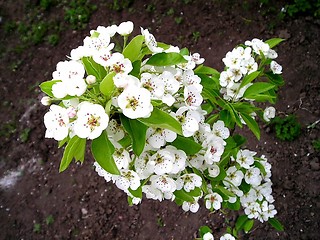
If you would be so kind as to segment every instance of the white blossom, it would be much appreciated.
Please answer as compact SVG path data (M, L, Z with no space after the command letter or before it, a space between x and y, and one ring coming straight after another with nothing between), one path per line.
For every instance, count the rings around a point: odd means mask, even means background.
M206 195L204 199L205 199L205 204L207 209L212 209L212 208L216 210L219 210L221 207L221 203L223 200L221 196L217 193L212 193L207 195Z
M179 177L176 181L177 186L177 190L179 190L183 188L186 192L190 192L190 191L195 189L196 187L200 187L202 184L202 178L196 174L192 173L188 173L190 174L185 174Z
M174 155L170 150L164 149L160 149L162 150L158 150L155 154L153 154L147 164L151 169L153 167L155 173L158 175L166 174L171 172L173 168L173 164L175 156Z
M235 239L231 234L227 233L225 234L219 238L221 239L219 240L235 240Z
M66 137L68 136L69 126L69 119L67 109L61 107L57 105L51 105L50 108L49 112L47 112L44 116L44 123L46 127L46 131L45 136L47 138L53 138L58 141L62 140Z
M273 118L275 117L275 111L276 111L274 107L270 106L272 107L267 107L264 111L263 116L264 120L268 122Z
M257 153L252 151L246 150L239 150L237 154L237 156L236 160L240 165L240 166L244 168L249 169L250 167L254 162L254 157L256 154Z
M135 190L140 186L140 179L137 173L131 170L120 170L121 174L119 175L114 175L114 179L116 186L120 189L124 191L128 191L128 188L132 188L130 189Z
M281 74L282 72L282 66L280 65L275 61L271 61L270 66L270 68L274 74Z
M197 201L193 202L188 202L184 201L182 205L182 208L185 212L190 211L193 213L196 213L199 209L200 206L199 205Z
M129 35L133 30L134 26L133 22L129 21L125 21L127 22L123 22L117 27L117 31L120 35L125 36Z

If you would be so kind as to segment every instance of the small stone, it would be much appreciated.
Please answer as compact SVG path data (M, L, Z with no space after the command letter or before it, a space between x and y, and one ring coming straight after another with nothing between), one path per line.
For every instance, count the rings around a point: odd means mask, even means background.
M87 215L88 214L88 210L84 208L82 208L81 211L82 215Z

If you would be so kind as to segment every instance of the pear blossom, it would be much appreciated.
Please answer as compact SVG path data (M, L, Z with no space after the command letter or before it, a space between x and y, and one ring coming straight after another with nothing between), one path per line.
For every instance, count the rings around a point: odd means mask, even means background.
M259 203L255 202L248 202L246 207L244 209L245 214L247 215L249 219L256 218L254 219L258 218L261 212L261 209Z
M48 138L53 138L58 141L62 140L68 136L69 128L69 119L67 109L64 108L57 105L51 105L50 108L49 112L47 112L44 116L44 122L46 129L45 137Z
M128 169L129 165L129 164L131 161L131 159L128 151L121 147L117 148L115 148L115 150L113 154L113 157L118 169Z
M267 107L264 111L263 116L264 120L268 122L273 118L275 117L275 111L276 111L274 107L270 106L272 107Z
M151 157L151 155L146 151L145 151L135 160L134 164L135 170L141 179L145 179L149 177L152 173L153 174L154 167L149 164L147 164L149 161Z
M166 192L170 192L173 193L176 189L176 185L175 181L171 178L165 175L152 175L150 178L151 186L152 186L164 193Z
M225 123L223 121L219 120L213 124L212 128L212 132L217 136L223 138L221 139L226 139L230 136L230 132L228 128L226 126L225 128Z
M111 138L116 142L122 139L125 135L124 130L121 124L118 123L115 119L111 119L109 122L108 126L106 130L109 138Z
M228 187L228 186L232 185L236 187L240 186L242 181L244 177L244 176L243 172L239 170L234 166L230 167L229 167L227 171L226 170L227 175L223 181L224 185Z
M151 52L156 53L164 52L163 51L163 49L159 47L157 47L157 42L154 36L150 33L149 33L148 29L145 29L141 28L141 32L142 34L145 38L145 43Z
M207 149L204 156L205 160L208 164L211 164L215 162L219 162L222 154L223 154L226 143L225 142L222 138L214 136L213 135L210 139L210 141L208 144Z
M120 35L125 36L129 35L133 30L134 26L133 22L129 21L125 21L127 22L123 22L117 27L117 31Z
M95 170L99 176L104 177L104 178L106 181L107 182L111 181L113 177L113 175L106 171L100 166L98 162L94 162Z
M143 88L141 88L134 86L129 86L117 97L117 102L122 111L125 116L132 119L141 118L146 118L150 116L153 109L153 107L151 103L151 95L149 91Z
M51 98L49 96L46 96L42 97L40 102L41 102L42 105L46 106L50 106L51 104Z
M221 239L219 240L235 240L235 239L231 234L227 233L225 234L219 238Z
M132 190L136 190L140 185L140 179L138 175L135 171L131 170L120 170L121 175L114 175L113 179L114 179L116 186L120 189L127 192L130 187Z
M246 172L244 178L246 182L247 183L253 186L257 186L261 184L262 178L260 174L260 169L255 167L251 167L253 168L249 168Z
M122 88L124 89L130 86L134 86L138 87L140 84L140 82L138 78L134 76L126 74L127 73L117 73L113 78L114 85L118 88Z
M203 101L203 97L201 96L201 92L199 91L198 90L195 86L191 85L184 88L184 99L186 106L190 108L191 109L195 110L196 109L200 106Z
M219 176L220 172L220 169L218 165L214 164L213 164L209 166L208 169L209 176L214 178L218 176Z
M93 75L89 75L86 77L86 81L88 85L92 85L92 84L96 83L96 77Z
M214 240L214 239L213 235L209 232L208 232L204 234L202 238L204 240Z
M193 86L199 91L197 92L202 92L202 89L203 87L200 82L201 82L201 78L199 76L195 75L193 71L191 70L188 70L184 71L181 77L183 82L183 84L185 87L189 86ZM177 76L178 72L175 76L176 79L180 77Z
M258 219L262 222L264 221L268 221L269 218L275 218L273 217L277 214L277 210L276 210L274 205L272 204L268 204L267 200L266 202L265 200L263 203L262 201L262 205L261 207L262 211L261 213L262 219Z
M166 149L171 151L174 155L173 167L170 173L171 174L177 174L185 169L187 156L185 152L181 150L176 148L176 147L170 145L166 147Z
M204 197L205 201L206 208L208 209L212 209L219 210L221 207L221 203L223 200L221 196L217 193L212 193L210 194L209 194Z
M150 91L152 100L153 99L160 99L163 97L164 93L164 84L156 75L149 73L142 73L141 76L140 82L142 87Z
M154 172L158 175L160 175L171 172L173 168L173 164L175 156L174 155L169 149L160 149L162 150L158 150L155 154L154 153L151 157L148 163L147 162L148 167L153 168Z
M131 72L133 68L132 65L131 61L127 58L125 58L121 53L115 52L117 53L113 53L110 58L106 61L106 66L110 67L111 70L118 74L119 73L123 73L127 74Z
M271 61L270 66L270 68L274 74L281 74L282 72L282 66L280 65L275 61Z
M193 213L195 213L199 210L199 206L200 207L198 202L197 201L193 202L188 202L184 201L182 205L182 208L185 212L190 211Z
M163 146L168 142L172 142L176 139L177 135L176 133L170 130L166 129L156 128L151 128L151 127L147 129L146 138L148 143L153 147L157 149L158 149Z
M158 76L158 77L160 81L164 84L164 94L162 98L162 102L163 102L169 106L173 106L171 105L175 102L175 98L172 96L176 93L177 93L180 87L180 84L176 79L172 73L168 71L165 71Z
M243 66L245 70L245 73L248 74L253 73L251 72L257 71L258 67L257 61L256 63L253 57L250 58L244 62Z
M246 150L239 150L237 154L237 156L236 160L240 165L240 166L244 168L249 169L250 167L254 162L254 157L256 154L257 153L252 151Z
M251 46L254 52L259 55L262 53L265 55L267 55L270 49L269 45L261 40L259 39L254 38L254 39L251 40L253 41L247 41L246 40L245 45L250 46Z
M202 183L202 178L196 174L192 173L188 173L190 174L185 174L179 177L176 181L177 186L177 190L179 190L183 188L186 192L190 192L190 191L195 189L197 187L201 187Z
M229 70L221 72L219 79L219 82L222 87L231 87L234 83L235 76L232 71L228 69Z
M104 67L108 66L108 61L112 56L112 55L111 51L114 46L113 45L109 45L107 48L103 48L100 50L93 53L92 57L94 61Z
M199 129L199 123L201 120L201 115L198 111L190 110L189 112L187 107L180 107L175 114L174 114L180 123L181 123L182 127L183 136L188 137L189 137L195 134Z
M106 129L108 125L109 120L109 116L106 114L104 109L101 105L97 104L90 103L86 101L84 101L78 105L77 119L75 122L74 126L74 130L75 134L81 138L95 139L101 135L102 131Z
M145 193L147 199L159 200L160 202L162 201L164 197L162 192L158 189L153 186L149 185L145 185L143 186L142 187L142 192Z

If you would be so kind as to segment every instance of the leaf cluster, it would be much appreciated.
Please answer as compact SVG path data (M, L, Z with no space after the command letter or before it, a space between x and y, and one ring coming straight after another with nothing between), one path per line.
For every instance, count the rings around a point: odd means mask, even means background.
M276 133L276 137L284 141L292 141L294 140L300 135L301 131L301 125L298 121L296 116L291 114L285 117L276 117L271 121L271 125L275 128Z

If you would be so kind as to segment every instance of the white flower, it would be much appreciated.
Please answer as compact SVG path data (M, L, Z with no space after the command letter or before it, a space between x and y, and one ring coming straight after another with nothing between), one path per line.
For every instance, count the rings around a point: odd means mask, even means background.
M183 188L186 192L190 192L190 191L195 189L197 187L201 187L202 183L202 178L196 174L192 173L188 173L190 174L185 174L179 177L176 181L177 186L177 190L179 190Z
M145 29L141 28L141 32L142 34L145 38L145 43L151 52L155 53L159 53L163 51L163 49L159 47L157 47L157 43L155 37L150 33L149 33L148 29Z
M95 83L96 81L96 77L93 75L89 75L86 77L86 81L88 85L91 85Z
M162 150L158 150L155 154L154 153L151 157L148 163L147 164L149 167L154 169L154 171L157 175L161 175L166 173L170 173L172 171L173 167L174 158L175 158L174 154L172 152L165 149L160 149Z
M116 186L120 189L126 192L127 190L128 192L128 188L132 188L130 189L135 190L140 186L140 179L137 173L131 170L120 170L121 174L119 175L114 175L113 179L114 178Z
M158 189L162 192L165 193L165 192L169 192L173 193L176 189L176 185L175 181L171 178L165 175L152 175L150 178L151 186L152 186Z
M105 178L103 179L107 180L105 181L108 182L112 180L112 177L113 175L103 169L99 164L100 163L94 162L95 170L98 174L100 176Z
M247 41L246 40L245 45L250 46L251 46L256 54L260 55L261 53L261 52L265 55L267 55L269 51L270 48L268 44L263 42L262 40L258 39L257 40L256 38L251 41Z
M224 145L226 145L225 141L222 138L214 136L212 137L211 137L208 144L207 149L204 156L205 160L208 164L212 164L214 162L219 162L222 154L223 154L224 150Z
M44 116L44 123L47 129L46 130L45 137L48 138L53 138L58 141L62 140L66 137L68 136L69 126L69 119L67 109L61 107L57 105L51 105L50 108L49 112L47 112Z
M112 49L114 45L113 43L110 44L110 36L109 34L105 34L101 32L101 33L94 31L93 33L99 36L94 36L86 37L83 42L84 44L83 46L88 49L91 53L91 56L103 49ZM112 45L110 46L108 45Z
M123 148L115 148L113 155L114 160L119 170L120 169L128 169L129 165L129 163L131 160L130 156L128 151Z
M274 74L281 74L282 72L282 66L280 65L275 61L271 61L270 66L270 68Z
M51 105L51 98L49 96L45 96L41 98L41 104L45 106L47 106Z
M153 109L153 107L151 103L151 95L149 91L143 88L141 88L134 86L128 86L118 97L117 101L119 106L122 110L124 115L131 119L142 118L146 118L150 116Z
M133 30L134 26L133 22L129 21L125 22L123 22L118 26L117 31L120 35L125 36L129 35Z
M240 166L244 168L249 169L250 167L254 162L254 157L256 154L257 153L252 151L246 150L239 150L237 154L237 156L236 160L240 165Z
M164 84L156 75L148 73L142 73L141 76L140 83L141 81L141 86L149 91L150 91L152 100L153 99L161 99L164 94Z
M62 61L58 63L56 67L56 71L52 74L54 80L58 80L67 81L73 79L83 79L84 77L85 71L84 67L81 62L70 60L72 61Z
M184 99L186 106L190 108L191 109L195 110L196 109L200 106L203 101L203 97L201 96L201 92L199 91L198 90L195 86L191 85L184 88Z
M156 128L151 128L151 127L147 129L146 138L148 143L153 147L157 149L161 149L159 148L163 146L168 142L172 142L176 139L177 135L176 133L170 130L166 129Z
M221 207L221 203L223 200L221 196L217 193L212 193L207 195L206 195L204 199L205 199L205 204L207 209L212 209L212 208L216 210L219 210Z
M95 139L101 135L102 131L106 129L108 125L109 120L109 116L106 114L104 109L101 105L97 104L93 104L85 101L78 105L77 119L75 122L74 126L74 130L75 134L81 138Z
M113 45L109 45L109 47L101 49L101 50L94 52L92 57L94 61L104 67L106 67L108 65L108 61L111 57L112 55L111 51L113 47Z
M190 211L193 213L196 213L199 209L200 206L199 206L198 202L194 201L196 202L186 202L184 201L182 205L182 208L185 212Z
M181 77L182 77L183 83L186 87L191 85L195 87L198 91L199 92L201 92L203 87L200 82L201 82L201 78L199 76L195 75L193 71L191 70L187 70L185 71L184 71ZM176 75L175 77L177 78L178 77L179 79L179 76ZM178 72L177 74L179 74Z
M108 137L113 139L113 140L117 142L117 141L121 140L124 136L125 135L124 132L122 125L118 123L115 119L111 119L109 122L108 126L106 130L108 134Z
M214 240L214 239L213 235L209 232L208 232L204 234L202 238L204 240Z
M168 150L172 153L173 153L175 157L173 163L173 167L170 173L171 174L177 174L185 169L187 156L185 152L181 150L179 150L175 147L170 145L165 148Z
M237 187L240 186L244 176L243 172L239 170L234 166L232 166L226 171L227 175L224 180L226 181L223 181L224 185L228 187L233 185L233 186Z
M256 63L253 57L249 58L248 60L245 60L243 64L245 66L243 66L245 70L245 73L249 74L255 71L257 71L258 67L257 61Z
M151 167L146 163L148 163L151 156L148 152L144 152L135 160L134 164L135 170L141 179L145 179L149 177L153 172L154 168L153 166Z
M142 186L142 192L146 194L146 198L148 199L159 200L161 202L163 200L163 196L164 197L162 192L158 189L150 185L146 185Z
M225 126L224 122L220 120L219 120L213 124L212 128L212 132L217 136L223 138L221 139L226 139L230 136L230 132L228 128L226 127Z
M276 51L272 49L269 49L268 53L267 53L266 57L270 59L274 59L278 57L278 55Z
M262 209L262 213L261 213L263 221L268 221L269 218L275 218L273 217L277 214L277 210L276 210L274 205L272 204L268 204L267 200L266 202L265 200L262 204L261 209Z
M181 123L182 127L183 136L188 137L189 137L195 134L199 129L199 123L201 120L201 114L197 111L190 110L189 112L187 107L180 107L175 114L176 117L180 123Z
M275 117L275 111L276 111L274 107L267 107L264 111L263 116L264 120L268 122L271 121L269 120Z
M253 168L249 168L246 172L244 178L246 182L247 183L253 186L257 186L261 184L262 178L260 174L260 169L255 167L251 167Z
M235 240L235 239L231 234L227 233L225 234L219 238L221 239L219 240Z
M176 93L177 93L180 87L180 84L176 79L172 73L168 71L164 71L163 73L158 76L159 80L164 84L164 94L162 98L162 101L169 106L173 106L171 105L175 102L175 98L172 96Z
M254 218L258 218L261 212L261 209L259 203L255 202L248 202L247 204L247 208L246 206L244 210L245 213L248 217L250 219Z
M195 53L193 54L192 55L192 59L195 63L199 65L200 64L201 64L206 60L203 58L201 58L199 53Z
M124 89L128 87L129 86L134 86L138 87L140 84L140 83L139 79L134 76L126 74L127 73L117 73L113 78L114 83L117 88L124 88Z
M214 164L213 164L209 166L208 169L209 176L214 178L218 176L219 176L220 172L220 169L218 165Z
M106 61L106 66L110 67L111 70L118 74L119 73L123 73L127 74L131 72L133 68L131 61L127 58L125 58L121 53L115 52L117 53L113 53L110 58Z
M231 87L234 83L235 76L232 71L228 69L229 70L221 72L219 79L219 82L222 87Z

